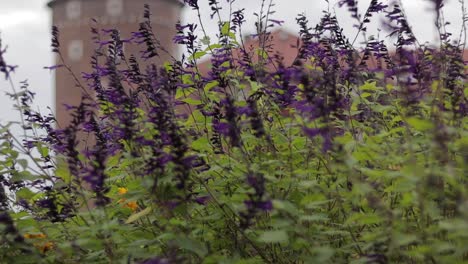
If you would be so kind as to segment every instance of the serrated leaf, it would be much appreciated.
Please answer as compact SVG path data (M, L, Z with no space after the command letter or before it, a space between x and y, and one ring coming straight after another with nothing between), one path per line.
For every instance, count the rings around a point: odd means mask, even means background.
M303 222L312 222L323 221L327 221L328 219L328 217L326 215L322 214L318 214L314 215L304 215L299 218L300 221Z
M224 22L221 30L222 35L227 36L229 34L230 30L230 23L228 22Z
M26 169L28 165L28 161L24 159L18 159L17 162L23 169Z
M208 53L204 51L198 51L194 53L189 59L189 60L193 59L196 60L201 58Z
M292 203L288 201L274 200L273 201L273 207L276 209L285 211L292 215L298 215L299 213L299 212L295 205Z
M22 171L18 172L14 172L12 177L11 180L11 181L15 182L26 181L32 181L37 179L37 177L30 172L28 171Z
M200 39L202 40L200 40L202 44L207 45L211 44L210 43L210 37L208 36L204 36L204 37Z
M191 98L186 98L182 100L184 102L190 105L198 105L202 104L202 101L200 100L195 99Z
M419 131L425 131L429 130L433 128L433 123L428 120L426 120L414 117L411 117L406 120L406 123L415 129Z
M286 231L282 230L277 230L273 231L266 231L261 234L258 239L259 242L268 243L276 243L287 242L288 240L288 235Z
M49 151L48 147L43 145L44 144L38 143L37 145L37 149L41 156L44 157L48 157L49 155Z
M368 82L359 87L360 90L374 91L377 90L376 82Z
M69 183L71 180L71 175L67 165L65 162L61 160L57 162L57 168L55 172L56 176L62 179L65 183Z
M184 98L188 97L196 91L196 89L192 88L187 88L185 89L180 89L176 91L176 93L175 98L177 99Z
M204 243L201 242L187 237L183 237L179 236L181 237L177 237L175 241L180 248L190 251L196 254L201 258L205 257L208 253L208 251Z
M16 192L16 200L18 200L18 201L22 199L26 200L30 200L31 198L35 196L35 193L30 190L31 189L26 188L22 188Z
M365 92L361 94L362 99L363 98L366 98L372 95L372 94L368 92Z
M213 88L219 85L219 82L217 81L214 81L207 83L204 88L205 93L206 92L209 91Z
M192 147L194 150L201 151L208 151L211 149L209 141L206 137L200 137L200 138L192 142Z

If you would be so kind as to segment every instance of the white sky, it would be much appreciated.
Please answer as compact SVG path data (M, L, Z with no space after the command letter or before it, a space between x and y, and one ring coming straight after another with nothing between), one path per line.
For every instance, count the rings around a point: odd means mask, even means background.
M47 0L0 0L0 36L4 44L9 46L6 59L9 64L20 66L13 77L18 86L20 81L28 79L31 87L37 94L37 105L43 109L48 105L52 105L53 97L53 74L42 68L53 64L53 56L50 50L50 40L51 14L46 6ZM325 0L276 0L276 13L273 18L286 21L284 27L292 32L298 32L298 27L295 23L295 18L298 13L304 13L308 16L312 26L316 24L321 15L321 10L327 6ZM412 27L420 42L431 42L435 39L433 15L430 11L431 5L430 0L402 0L403 4ZM12 102L2 93L10 90L9 84L0 77L0 122L17 119L18 114L12 111ZM449 29L458 34L462 19L461 6L460 1L468 0L446 0L446 5L444 9L445 17L453 24ZM244 32L254 32L253 20L254 21L253 13L259 11L261 0L237 0L233 9L245 8L247 22ZM349 14L344 10L337 10L338 18L348 36L354 36L353 21L349 18ZM184 21L189 22L195 22L197 17L189 7L184 10ZM208 0L199 0L204 10L203 17L208 17L210 10L206 8ZM370 0L359 0L360 13L364 12ZM206 19L206 26L209 32L216 31L216 24ZM336 7L337 0L330 0L331 8ZM224 6L227 0L219 0ZM374 21L374 25L379 26L378 21Z

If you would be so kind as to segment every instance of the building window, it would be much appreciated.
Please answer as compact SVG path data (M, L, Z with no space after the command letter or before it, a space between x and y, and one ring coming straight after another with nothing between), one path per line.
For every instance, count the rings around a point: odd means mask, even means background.
M66 8L66 12L67 18L71 20L78 19L81 15L81 2L79 1L71 1L67 3Z
M118 16L122 14L123 12L123 1L121 0L107 0L107 13L111 16Z
M83 56L83 41L81 40L75 40L71 41L68 47L68 56L70 60L75 62L80 60Z

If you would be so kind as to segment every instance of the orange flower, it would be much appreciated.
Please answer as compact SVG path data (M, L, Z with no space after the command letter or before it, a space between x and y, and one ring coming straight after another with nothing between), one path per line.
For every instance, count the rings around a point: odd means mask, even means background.
M125 208L130 208L133 212L137 210L138 208L137 202L136 201L133 201L129 202L122 206ZM118 189L118 193L119 195L123 195L127 193L128 191L128 189L124 187L119 187ZM122 203L126 202L126 199L124 198L122 198L117 201L117 202L121 204Z
M137 205L136 201L131 201L124 205L124 207L130 208L133 212L137 210L138 209L138 205Z
M127 193L128 191L128 189L124 187L119 187L118 189L118 193L119 195L123 195Z
M31 234L28 233L24 234L24 238L27 239L39 239L46 238L46 235L42 233L35 234Z
M48 241L48 242L42 244L36 243L33 245L43 254L44 254L48 251L54 248L54 244L52 242Z

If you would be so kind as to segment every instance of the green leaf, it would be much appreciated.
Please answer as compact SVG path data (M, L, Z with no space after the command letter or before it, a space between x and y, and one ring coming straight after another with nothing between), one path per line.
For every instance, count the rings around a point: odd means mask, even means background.
M192 147L194 150L201 151L207 151L211 150L211 147L208 138L204 137L200 137L200 138L192 142Z
M217 81L212 81L208 83L207 83L204 88L205 93L206 92L209 91L213 88L219 85L219 82Z
M299 220L302 222L312 222L327 221L328 219L328 217L326 215L322 214L317 214L315 215L304 215L300 216Z
M413 234L409 234L405 233L395 232L393 235L393 239L398 246L406 246L410 244L418 241L418 237L417 236Z
M363 98L366 98L372 95L372 94L368 92L365 92L361 94L362 99Z
M433 123L428 120L426 120L414 117L411 117L406 120L406 123L415 129L419 131L425 131L429 130L433 128Z
M200 100L195 99L191 98L186 98L182 100L184 102L190 105L198 105L202 104L202 101Z
M365 225L377 224L379 223L383 220L382 219L379 215L372 213L356 213L352 215L346 220L346 224Z
M38 192L40 193L36 193L31 199L32 201L36 201L41 199L45 197L47 195L43 192Z
M230 23L228 22L224 22L221 30L222 35L226 36L229 35L230 29Z
M188 97L196 91L196 89L192 88L188 88L184 89L180 89L176 91L176 93L175 98L178 99Z
M189 60L193 59L196 60L201 58L208 53L204 51L198 51L196 52L192 55L193 56L189 58Z
M23 169L26 169L28 166L28 161L24 159L18 159L17 162Z
M288 235L286 231L282 230L277 230L273 231L266 231L261 234L258 239L259 242L268 243L276 243L287 242L288 240Z
M22 171L18 172L14 172L12 177L11 180L11 181L15 182L26 181L32 181L37 179L37 177L30 172L28 171Z
M35 194L35 193L30 190L31 189L26 188L22 188L16 192L16 200L19 201L20 199L29 200L36 195Z
M199 241L186 237L178 236L175 240L178 246L183 249L187 250L196 254L201 258L205 257L208 253L208 251L205 244Z
M38 151L42 157L48 157L49 155L49 148L41 143L39 141L36 146L36 147Z
M71 179L71 175L67 165L65 161L63 160L58 160L57 164L57 168L55 172L56 176L60 178L66 183L70 183Z
M249 78L250 88L251 92L253 93L258 91L261 87L261 86L258 82L252 81Z
M148 215L152 210L152 208L150 207L148 207L143 210L134 214L133 214L127 219L125 223L128 224L136 221L142 217Z
M165 70L168 72L173 70L173 69L172 65L168 62L165 62L164 65Z
M284 211L294 216L299 214L299 211L296 206L292 203L288 201L274 200L273 201L273 207L276 209Z
M359 90L369 91L373 91L377 90L376 82L368 82L359 87L361 89Z
M266 51L262 49L257 49L256 51L257 55L258 55L264 59L267 59L268 58L268 54L267 51Z
M111 168L115 166L118 166L120 163L121 155L119 154L112 156L108 159L107 163L107 167Z
M222 45L220 44L215 43L217 44L212 44L208 46L208 49L215 49L222 48Z
M203 36L205 37L201 38L201 40L200 40L203 45L209 45L210 43L210 37L208 36Z

